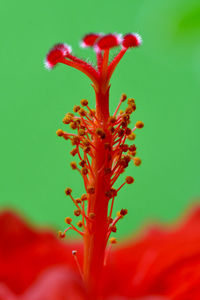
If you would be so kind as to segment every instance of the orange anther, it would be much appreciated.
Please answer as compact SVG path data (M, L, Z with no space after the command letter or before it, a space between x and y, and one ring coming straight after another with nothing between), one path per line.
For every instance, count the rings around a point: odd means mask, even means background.
M70 153L73 157L74 156L77 154L77 149L75 148L71 150Z
M70 165L73 170L77 169L77 165L76 162L71 162Z
M136 125L136 128L140 129L144 127L144 123L141 121L137 121L135 127Z
M86 201L87 199L87 195L85 194L84 193L81 197L81 201Z
M78 112L80 110L80 106L79 105L75 105L73 109L74 112Z
M72 191L72 189L70 188L66 188L65 191L66 196L67 195L71 195Z
M74 209L74 215L76 216L80 216L81 212L81 210L80 209L76 209L75 211Z
M87 167L83 167L81 170L81 174L84 176L88 174L88 168Z
M65 237L65 233L64 233L60 231L59 230L58 235L60 238L64 238Z
M127 176L126 179L126 183L128 184L132 184L134 182L134 178L130 176Z
M82 221L78 221L77 224L77 226L81 228L83 225Z
M56 131L57 136L62 137L64 134L63 130L59 129Z
M113 237L111 237L109 241L110 241L111 244L116 244L117 243L117 239Z
M139 157L134 157L134 162L135 166L140 166L142 161L141 160Z
M87 189L88 194L94 194L95 192L95 188L93 186L89 186Z
M121 96L121 100L120 98L121 102L123 102L127 99L127 95L126 94L122 94Z
M88 104L88 100L84 99L82 99L80 103L81 103L82 106L87 106Z
M136 136L133 132L131 134L126 137L130 140L135 140Z
M72 220L72 218L68 217L67 218L66 216L65 221L67 224L71 224Z

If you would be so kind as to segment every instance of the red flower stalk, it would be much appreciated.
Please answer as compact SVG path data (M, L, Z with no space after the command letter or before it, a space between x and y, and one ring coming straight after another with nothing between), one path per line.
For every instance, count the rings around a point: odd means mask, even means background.
M64 44L58 44L51 49L46 58L46 66L52 68L59 63L61 63L79 70L91 79L96 98L96 109L91 109L86 99L81 99L81 106L78 105L74 106L74 113L67 113L63 120L63 124L69 124L71 129L76 130L76 133L68 133L60 129L57 131L57 135L71 141L74 147L70 154L79 159L79 164L72 162L71 166L73 170L77 170L82 176L86 192L78 200L70 188L66 188L65 192L71 199L75 206L74 216L80 218L75 227L70 216L66 218L66 223L70 226L63 232L58 233L62 238L70 229L74 230L82 236L84 240L84 261L83 270L79 267L90 296L92 300L98 293L106 257L106 246L111 233L117 231L117 222L127 214L127 209L121 209L115 218L112 213L114 202L121 188L126 184L131 184L135 181L131 176L127 176L121 186L117 186L117 179L124 171L132 160L137 167L141 164L140 158L135 157L136 153L136 148L134 144L130 145L126 144L127 139L133 141L136 136L134 132L144 126L143 122L138 121L132 129L130 126L130 117L137 107L133 98L128 99L128 105L124 111L118 112L122 103L127 100L127 96L123 94L113 115L110 115L109 108L109 100L110 80L113 72L125 53L130 48L140 46L141 40L138 34L128 34L123 37L114 34L102 35L93 33L87 35L83 38L82 45L85 47L93 47L96 53L97 59L97 68L71 54L70 47ZM108 61L111 48L119 46L122 48L111 62ZM115 243L116 239L111 237L110 242ZM76 252L73 253L76 259Z

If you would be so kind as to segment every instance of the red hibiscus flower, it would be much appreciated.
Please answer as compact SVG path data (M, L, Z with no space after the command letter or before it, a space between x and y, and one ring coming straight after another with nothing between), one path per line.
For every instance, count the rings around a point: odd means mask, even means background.
M198 207L182 223L175 226L166 228L159 226L150 229L140 237L133 239L109 253L109 260L102 281L102 299L111 300L123 299L144 300L200 300L200 208ZM0 216L1 239L0 244L0 300L83 300L88 299L79 272L72 254L72 250L77 249L81 262L82 258L82 247L77 243L70 244L58 240L54 233L44 230L33 229L17 216L10 212L3 212Z
M66 244L58 240L51 232L33 230L12 213L6 212L1 215L0 220L1 239L0 244L0 300L121 300L131 299L146 300L192 300L199 299L200 249L199 209L192 214L186 223L171 230L166 230L159 227L149 231L138 240L131 241L122 247L112 251L111 246L117 243L116 238L111 235L116 233L118 224L128 213L127 208L122 208L113 216L114 203L119 191L125 186L133 184L135 180L132 176L126 176L122 184L118 186L118 179L128 167L131 162L137 167L141 165L141 159L136 156L137 146L131 143L135 140L137 131L144 127L144 123L138 120L131 129L131 116L136 110L135 99L122 95L114 113L110 114L109 103L110 79L116 67L128 49L139 47L142 41L138 34L130 33L123 36L115 34L92 34L84 36L82 43L82 47L92 47L96 54L97 65L95 66L71 54L71 47L61 43L54 46L47 55L45 64L48 69L52 69L60 63L78 70L85 74L92 82L95 93L96 106L93 110L86 99L82 99L79 105L74 106L73 113L67 113L62 122L69 126L75 133L58 130L56 135L71 142L73 148L70 153L76 160L71 162L71 168L79 173L82 177L86 193L76 198L76 192L67 186L65 193L72 201L75 207L73 218L66 217L67 228L63 232L59 232L59 236L63 239L70 229L76 231L83 239L83 244ZM113 60L109 61L110 51L116 47L121 48ZM120 111L127 99L127 106Z

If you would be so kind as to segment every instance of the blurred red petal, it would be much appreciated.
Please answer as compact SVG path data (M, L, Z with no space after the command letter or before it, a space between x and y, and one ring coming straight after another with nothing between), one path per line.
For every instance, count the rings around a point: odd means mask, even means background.
M106 292L115 290L116 294L132 297L143 297L146 295L161 295L174 300L193 300L200 299L200 269L200 210L198 206L186 221L172 229L165 230L160 228L149 230L145 236L139 240L125 245L112 253L112 263L110 267L110 274L108 268L108 275L111 279ZM194 296L187 296L190 294Z
M18 299L8 288L8 287L3 284L0 284L0 300L18 300Z
M74 248L79 249L80 248L78 244L68 245L62 241L58 240L55 234L49 231L39 230L34 230L30 227L21 219L13 213L8 211L0 214L0 229L1 233L0 246L0 281L8 286L15 294L20 294L31 285L34 280L47 268L50 266L64 265L76 270L76 266L73 258L71 252Z
M43 272L37 280L25 293L20 300L78 300L86 300L84 293L84 289L81 283L80 277L69 269L61 266L62 267L54 267L47 270Z

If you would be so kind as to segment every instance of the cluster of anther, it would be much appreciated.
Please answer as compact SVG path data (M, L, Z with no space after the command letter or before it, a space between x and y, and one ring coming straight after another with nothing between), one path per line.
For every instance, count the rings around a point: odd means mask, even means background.
M74 107L74 112L66 114L63 120L63 124L68 124L72 130L76 130L76 133L68 133L60 129L57 131L57 135L62 137L66 140L70 140L74 147L71 152L72 157L78 157L80 163L71 162L71 166L73 170L77 170L83 178L86 193L76 200L73 196L70 188L65 189L66 195L71 198L75 206L74 216L82 218L77 223L78 228L73 225L70 217L66 217L66 223L70 225L64 232L60 232L60 236L64 237L66 232L70 229L72 229L83 235L89 224L95 220L95 214L88 209L90 206L90 198L96 195L94 185L96 178L95 171L92 164L95 160L95 153L101 150L96 149L97 144L93 142L99 139L101 146L105 147L106 151L105 158L106 163L102 170L98 170L98 172L104 172L106 181L108 174L109 189L105 192L105 196L110 204L107 226L109 238L111 232L116 232L116 223L128 213L126 209L121 210L113 220L112 216L114 201L119 191L126 183L130 184L135 181L131 176L127 176L125 181L119 188L114 188L115 183L120 175L128 166L132 160L137 167L141 164L140 158L136 157L136 146L127 144L126 140L134 141L135 137L135 129L144 127L141 121L136 122L134 129L130 127L130 116L136 110L136 105L133 98L128 99L128 105L124 111L119 111L121 104L127 100L126 95L122 95L119 103L113 115L107 120L107 124L98 118L100 117L95 110L90 108L86 99L81 100L81 106L78 105ZM100 34L92 33L87 35L83 38L81 43L82 47L91 47L96 52L97 66L94 66L87 62L78 58L71 53L71 47L66 44L57 44L47 53L45 64L48 69L51 69L59 63L72 67L80 71L90 78L93 84L96 94L105 95L109 89L110 83L110 79L116 67L128 49L138 47L141 43L141 38L138 34L130 33L125 35L111 34ZM109 51L115 47L121 48L115 57L109 62ZM116 243L115 239L111 238L110 243ZM98 102L98 108L102 104Z
M140 121L136 122L134 128L130 128L130 116L136 109L135 99L131 98L127 99L127 95L123 94L113 115L109 118L107 126L112 138L110 143L106 142L106 134L102 128L100 123L97 118L95 110L90 108L86 99L81 100L81 106L77 105L73 108L74 113L67 113L63 120L63 124L68 124L72 130L76 131L76 133L68 133L60 129L57 131L57 135L71 141L71 143L74 147L70 153L73 157L77 157L79 162L72 161L70 165L73 170L77 170L83 178L86 194L83 194L80 198L76 199L72 196L72 191L69 187L65 191L66 195L70 197L75 206L74 215L82 218L77 222L78 230L72 223L72 219L69 217L66 218L66 223L70 225L64 232L60 232L60 237L64 237L66 232L70 229L72 229L84 236L84 230L88 224L88 222L93 222L95 217L94 213L87 212L88 200L89 202L88 196L95 193L94 187L90 185L89 177L95 179L95 175L90 161L94 158L95 153L94 136L98 138L104 143L104 147L108 150L108 159L112 162L110 168L104 168L104 173L105 175L109 174L111 179L110 184L110 190L106 191L106 196L110 202L110 209L108 217L108 240L111 233L117 230L116 225L118 221L124 217L127 213L126 209L121 210L114 219L112 217L114 201L120 189L126 184L132 184L134 181L133 177L127 176L123 184L115 190L114 185L120 175L128 166L131 161L138 167L141 163L141 159L136 156L136 148L135 144L130 145L126 143L127 140L132 141L136 139L135 130L143 127L145 125ZM128 105L124 110L120 110L121 104L127 100ZM111 238L109 242L115 243L116 239Z

